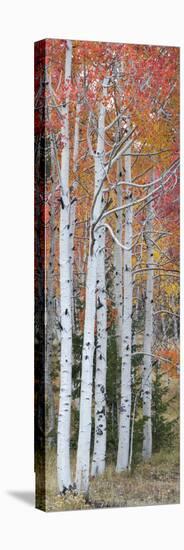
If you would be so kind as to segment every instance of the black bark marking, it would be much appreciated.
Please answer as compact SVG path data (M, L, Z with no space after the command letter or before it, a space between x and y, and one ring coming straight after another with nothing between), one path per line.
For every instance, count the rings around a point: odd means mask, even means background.
M97 310L99 310L102 306L103 308L103 304L101 302L99 297L98 296L98 301Z
M62 209L64 210L65 207L64 204L62 197L61 196L58 200L61 204Z
M103 435L103 432L99 426L96 431L97 435L100 435L98 436Z

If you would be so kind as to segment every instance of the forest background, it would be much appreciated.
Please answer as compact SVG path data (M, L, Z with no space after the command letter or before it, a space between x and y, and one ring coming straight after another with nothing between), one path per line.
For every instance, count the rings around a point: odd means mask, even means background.
M86 503L95 506L114 506L125 503L134 504L177 502L177 458L172 457L171 468L168 463L172 448L176 454L178 433L179 325L179 107L179 49L173 48L91 42L47 40L35 45L35 266L36 273L35 286L36 303L35 318L36 369L35 374L36 439L37 507L41 498L42 486L46 483L46 510L62 507L72 508L72 493L87 497ZM165 450L165 456L157 456L157 463L164 467L154 471L141 469L145 491L141 487L134 493L138 480L132 479L133 501L130 496L130 484L126 489L126 478L99 478L98 490L94 490L90 498L90 479L105 474L107 461L110 465L116 459L116 472L131 471L142 451L143 462L150 461L153 453ZM43 368L39 347L43 345L39 325L42 321L44 270L46 278L46 312L45 407L46 423L42 425L43 412L39 402L43 387ZM50 486L55 471L50 471L50 451L54 452L57 430L57 489ZM77 449L76 478L73 486L70 464L70 454ZM46 442L46 481L44 477L44 430ZM46 238L46 261L42 241L44 227ZM74 498L73 507L81 506L81 502ZM114 498L110 487L117 484L118 495L114 487ZM103 500L97 493L103 489ZM90 467L90 446L93 453ZM64 499L57 498L58 490ZM43 478L39 487L39 477Z
M1 405L3 413L6 409L6 423L2 424L3 436L7 452L1 454L2 465L1 470L2 504L4 517L2 535L8 547L16 540L22 550L25 546L25 540L29 526L28 548L41 543L47 548L57 543L61 533L60 514L54 514L47 519L33 508L34 491L33 457L33 420L32 414L33 406L33 275L33 252L32 222L33 218L33 146L32 141L33 123L30 105L33 100L33 41L48 36L103 40L116 40L134 43L173 44L182 46L182 68L183 66L183 40L182 7L181 2L176 2L173 10L173 2L155 2L150 15L146 1L124 6L123 18L121 2L114 2L115 8L113 13L109 10L105 16L105 26L100 25L104 15L105 1L98 8L99 19L96 16L98 2L89 16L84 9L84 2L73 3L71 16L71 5L61 7L59 2L53 2L53 10L47 9L44 2L40 2L39 7L34 1L29 7L19 0L11 9L11 18L8 4L3 10L1 39L3 52L6 43L6 54L2 58L2 72L7 84L1 89L2 97L2 106L8 104L11 109L11 125L16 131L16 138L11 153L11 164L8 144L10 126L7 122L7 110L2 108L3 130L3 153L2 157L3 181L7 182L7 166L9 176L8 181L19 183L19 189L16 184L11 187L11 202L9 185L2 185L2 204L8 204L9 217L12 221L7 226L7 211L3 208L1 218L2 232L6 226L6 239L2 241L4 255L6 259L6 270L2 270L2 287L8 291L2 294L3 318L2 359L7 366L7 349L9 368L3 369L3 387L9 388L9 400L11 407L7 407L7 392L3 392ZM122 531L122 518L125 518L124 527L124 540L129 541L130 548L147 548L147 539L142 540L143 525L148 537L151 531L150 549L154 548L158 542L170 549L176 544L179 549L182 544L183 490L180 506L176 506L94 512L69 513L62 516L62 532L63 542L67 541L68 531L72 516L73 529L70 533L70 544L74 546L85 517L85 533L90 529L92 516L97 530L91 533L89 548L93 548L96 534L106 542L106 548L111 548L114 543L119 541ZM12 344L10 348L10 310L7 306L7 296L12 285L11 304L13 308L14 328L12 334ZM12 431L10 440L8 427L12 426L12 406L14 413L14 423L18 429ZM23 135L25 139L24 153L20 161L20 144ZM12 444L14 449L14 468L12 468ZM12 281L12 261L16 268ZM13 91L14 100L12 105L12 83L16 84ZM25 359L27 355L27 373L25 377ZM32 507L27 505L26 496L32 503ZM17 63L12 63L12 51ZM81 548L85 547L85 540L81 540ZM28 115L20 117L21 110ZM153 523L157 525L157 529L152 530ZM26 189L25 195L25 176L27 172ZM23 394L20 379L24 385ZM182 429L183 435L183 417L181 417ZM181 203L183 213L183 193ZM183 243L183 230L180 237ZM182 465L183 463L183 444L182 446ZM12 381L9 385L10 372ZM183 281L183 269L181 265L182 277ZM8 528L11 521L12 529ZM17 74L19 82L17 86Z

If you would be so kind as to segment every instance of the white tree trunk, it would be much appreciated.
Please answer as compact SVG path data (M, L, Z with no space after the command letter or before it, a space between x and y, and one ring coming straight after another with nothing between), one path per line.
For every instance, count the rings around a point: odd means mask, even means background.
M80 412L79 433L77 454L76 477L76 481L77 491L88 494L89 478L90 456L91 430L91 416L92 394L92 383L93 367L94 345L95 309L96 274L97 264L97 259L99 248L99 231L94 230L94 224L98 219L101 212L102 204L102 183L104 176L104 167L103 163L104 157L105 110L106 109L101 101L98 124L98 132L97 147L95 157L95 180L94 199L92 211L92 217L90 225L90 234L89 253L87 266L86 289L85 319L84 326L84 333L82 357L82 370L81 383L80 406ZM103 88L103 95L106 96L106 78Z
M55 242L56 238L55 231L55 194L56 182L55 165L53 148L52 137L51 135L51 150L50 154L51 158L52 178L50 206L50 245L48 267L46 275L47 299L46 331L46 354L45 377L46 407L46 411L45 434L48 447L50 448L53 442L55 422L55 413L54 398L51 373L52 367L52 363L53 343L55 328L55 306L54 302L55 296L54 270L55 260Z
M57 448L57 471L59 491L62 492L65 488L69 488L71 484L70 459L70 432L71 410L71 394L72 372L72 323L71 300L71 272L70 249L70 207L69 184L69 99L70 89L68 88L66 99L65 107L63 107L64 121L63 128L64 142L61 159L61 199L60 236L60 285L61 307L61 355L60 378L59 408L58 421ZM66 48L65 73L65 83L69 84L71 77L72 49L72 45L71 41L67 41Z
M143 410L143 419L144 423L143 428L143 447L142 451L143 459L146 460L150 458L152 454L152 427L151 414L152 392L152 360L151 355L153 334L153 273L153 253L152 232L153 208L153 204L151 201L147 207L147 219L145 227L145 239L147 247L147 267L148 267L146 288L145 305L145 319L144 342L144 363L142 377Z
M123 312L123 328L122 351L121 387L120 413L119 422L119 433L118 450L116 470L119 472L128 468L129 458L130 430L131 400L131 361L132 317L132 297L133 293L132 276L132 250L124 250L124 289ZM125 246L129 248L132 246L132 223L133 213L131 204L132 200L132 194L127 185L126 196L126 202L131 205L125 210ZM131 179L131 147L129 147L127 151L129 155L125 157L125 180L130 183Z
M123 302L122 293L122 275L123 259L122 248L115 241L114 246L114 266L115 270L114 277L114 287L115 303L117 312L116 321L116 328L117 348L118 356L122 359L122 317L123 309L122 300ZM122 212L123 211L119 210L116 215L117 216L116 225L116 236L118 240L122 243ZM120 207L122 206L122 190L121 186L117 186L117 206ZM118 180L123 176L119 175L122 173L121 168L121 162L119 159L118 164L117 172Z
M75 308L75 295L74 297L75 290L74 277L73 273L74 261L74 243L75 227L76 205L76 197L74 197L72 204L71 202L70 215L71 239L70 239L71 273L71 288L72 310L72 322L73 330L75 330L75 320L74 316ZM78 164L79 142L79 136L80 114L80 104L81 103L77 102L76 109L75 125L74 134L74 138L73 161L73 170L75 178L73 184L73 190L76 192L78 184L77 179Z
M97 336L96 359L95 393L95 433L94 446L91 475L95 476L103 473L105 469L106 447L106 379L107 357L107 317L106 294L105 271L105 228L100 231L101 236L99 240L100 247L97 268Z
M115 240L114 245L114 292L116 311L117 312L115 321L116 327L116 337L117 355L120 362L122 361L122 327L123 307L122 280L123 258L122 248L118 244ZM118 361L118 368L116 371L116 389L117 411L117 418L118 430L119 428L119 420L120 398L120 388L121 382L120 369L120 364ZM116 214L116 232L115 234L120 243L122 243L122 230L123 226L122 221L122 212L120 209ZM122 161L120 158L117 162L117 182L122 178ZM122 190L121 186L117 186L117 206L120 207L122 206Z
M136 295L135 314L135 320L138 321L141 313L141 291L140 282L137 278L136 283ZM136 259L138 264L142 265L143 246L143 236L142 234L140 245L140 253ZM137 342L137 340L136 335L135 337L135 346Z

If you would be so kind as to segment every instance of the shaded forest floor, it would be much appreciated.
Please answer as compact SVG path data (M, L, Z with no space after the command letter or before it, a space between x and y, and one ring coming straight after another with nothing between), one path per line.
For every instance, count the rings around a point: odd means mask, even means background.
M107 465L105 474L96 478L90 480L89 498L87 502L83 497L71 493L67 493L63 496L58 496L56 480L56 458L54 453L50 453L47 468L47 488L46 511L74 510L116 507L139 506L179 503L179 449L168 452L162 451L154 455L150 462L138 464L131 473L126 473L116 474L114 464Z

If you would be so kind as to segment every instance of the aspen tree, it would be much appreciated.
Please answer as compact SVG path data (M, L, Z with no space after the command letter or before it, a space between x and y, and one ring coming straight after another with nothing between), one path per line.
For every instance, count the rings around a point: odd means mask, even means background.
M152 391L152 359L151 355L153 335L153 274L154 276L153 267L154 263L153 258L152 226L154 212L153 211L153 202L148 201L147 210L147 217L144 234L147 250L147 269L148 267L146 287L145 306L145 318L144 341L144 361L142 377L143 408L143 418L144 422L143 431L143 447L142 451L143 459L146 460L150 458L152 454L152 430L151 413Z
M100 245L97 269L97 310L96 314L97 318L97 327L96 364L95 387L95 431L94 448L91 472L92 476L104 473L105 468L106 448L106 380L107 358L107 314L106 293L105 270L105 228L101 228L100 232L101 236L99 240Z
M96 153L93 153L95 165L95 177L94 196L90 224L90 235L89 250L87 266L85 311L84 332L82 356L82 372L81 383L80 406L80 411L79 432L77 454L76 477L77 491L87 494L88 490L89 482L90 454L91 434L91 416L92 394L93 365L94 347L95 309L96 278L98 255L100 246L99 244L100 234L97 230L98 220L100 216L102 208L102 189L104 177L104 146L105 124L105 106L103 102L103 98L107 95L107 89L108 79L105 78L103 84L103 95L99 110L97 144Z
M123 335L122 344L122 356L121 379L121 392L120 403L119 426L119 433L118 450L116 470L119 472L128 468L129 458L130 428L131 404L131 355L132 333L132 298L133 294L132 273L132 234L133 208L131 204L132 200L132 191L127 184L126 191L126 201L128 206L125 210L125 245L128 249L124 249L124 263L123 282L124 286L123 309L123 320L122 331ZM126 152L128 153L125 157L125 181L131 183L131 145Z
M61 494L65 489L69 489L71 485L70 454L70 433L71 411L72 373L72 320L71 297L71 286L70 235L71 231L70 224L70 205L69 182L69 106L72 54L72 43L68 40L66 44L65 73L65 83L67 86L66 98L63 106L63 112L64 118L63 129L64 141L61 158L61 194L60 237L60 284L61 306L61 349L60 372L59 412L58 417L57 450L57 472L59 490Z

